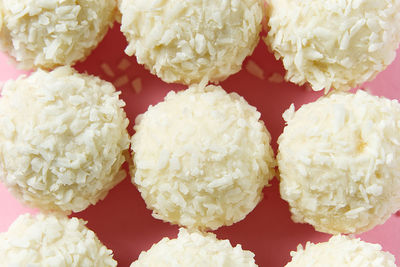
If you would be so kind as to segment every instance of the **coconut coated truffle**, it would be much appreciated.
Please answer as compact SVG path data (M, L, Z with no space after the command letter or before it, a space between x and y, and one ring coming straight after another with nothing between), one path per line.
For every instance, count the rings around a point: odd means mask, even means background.
M10 227L8 231L0 234L0 257L2 261L2 266L41 266L45 267L62 266L78 267L82 266L95 267L113 267L117 266L117 262L113 258L112 251L106 248L99 240L94 232L90 230L85 226L86 222L80 219L51 214L38 214L36 217L29 214L24 214L19 217Z
M187 84L198 83L203 80L208 81L218 82L239 71L245 58L252 53L259 40L259 36L263 14L263 0L224 1L204 0L194 1L184 0L180 1L172 0L161 1L151 0L119 0L119 7L122 14L122 21L121 30L126 37L129 44L125 51L129 56L136 55L138 63L143 64L153 73L166 82L177 82Z
M0 99L0 179L14 195L25 203L43 210L68 211L78 212L104 198L109 190L125 177L125 172L119 169L125 160L123 153L129 149L130 138L127 132L128 121L123 108L125 104L120 98L113 85L96 77L78 73L69 67L60 67L51 72L39 70L28 77L21 77L15 81L9 81L4 85Z
M308 242L304 249L300 244L296 251L291 252L292 260L284 267L333 267L337 266L346 267L365 267L369 266L374 267L396 267L394 256L387 252L382 251L382 247L378 244L373 244L362 241L359 239L353 239L345 236L337 235L339 236L334 236L327 242L316 244Z
M247 250L243 250L240 244L233 248L228 240L218 240L214 234L210 233L189 232L181 227L177 239L164 238L149 250L140 254L139 259L131 264L131 267L155 267L159 266L170 267L184 267L207 266L221 267L225 266L234 267L256 267L253 253Z
M309 0L305 1L285 0L267 0L268 8L267 12L269 31L266 41L275 54L276 58L281 59L287 72L286 79L294 83L301 85L308 82L316 92L325 88L326 92L332 88L340 90L347 90L373 78L382 71L394 60L400 40L400 0L394 0L377 1L373 0L360 0L356 1L348 0L339 1L335 0Z
M243 219L261 201L263 188L273 176L275 163L270 145L270 136L256 109L235 93L227 94L221 87L213 86L202 87L194 85L185 91L169 93L163 102L149 107L148 111L138 117L134 128L136 132L132 139L133 156L135 168L132 174L133 183L137 185L148 207L153 210L153 217L191 228L205 228L216 229L223 225L230 225Z
M281 177L280 190L282 198L288 201L292 215L294 222L308 223L314 226L316 230L333 234L340 233L359 233L370 229L379 224L383 224L390 215L400 209L400 106L397 100L391 100L370 95L360 89L356 94L344 93L337 93L303 106L295 113L293 106L283 114L287 124L278 140L279 150L277 158Z
M1 17L0 20L0 49L15 58L21 68L28 69L34 69L38 68L51 69L57 66L64 65L71 65L78 61L84 60L103 38L108 30L114 22L116 9L116 1L104 0L44 0L40 1L34 0L0 0L0 13L3 13L3 27L1 27Z

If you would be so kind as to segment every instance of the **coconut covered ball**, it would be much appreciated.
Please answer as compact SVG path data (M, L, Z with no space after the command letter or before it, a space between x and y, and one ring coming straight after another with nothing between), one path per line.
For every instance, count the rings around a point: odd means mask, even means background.
M94 232L90 230L85 226L86 222L80 219L51 214L40 214L33 216L29 214L25 214L20 216L10 227L8 231L0 234L0 257L2 262L2 266L40 266L47 267L62 266L79 267L83 266L92 267L113 267L117 266L117 262L113 258L113 252L105 247L99 240Z
M78 61L84 60L103 38L108 30L114 22L116 9L116 1L104 0L0 0L0 12L3 13L3 25L1 28L1 14L0 15L0 49L14 58L18 63L19 67L26 69L40 68L49 69L62 65L71 65Z
M9 81L4 85L0 99L0 179L14 195L25 203L43 210L68 211L78 212L104 198L109 190L125 177L125 172L119 169L125 160L123 153L128 150L130 141L127 131L128 122L123 107L125 103L121 100L113 85L96 77L78 73L69 67L60 67L51 72L39 70L28 77L21 77L15 81Z
M226 266L233 267L256 267L253 253L247 250L243 250L240 244L233 247L228 240L218 240L214 234L210 233L189 232L181 227L177 239L164 238L159 242L152 246L150 250L141 253L138 260L132 263L130 267L188 267L205 266L222 267Z
M282 59L284 67L287 71L286 79L294 83L301 85L308 82L315 91L325 89L326 91L332 88L340 90L346 90L374 78L379 72L384 70L394 59L400 42L400 0L394 0L377 1L373 0L345 0L341 1L333 0L267 0L268 10L267 15L268 19L269 31L266 42L273 51L277 59Z
M262 197L262 189L274 175L273 168L275 163L270 143L270 136L264 124L260 119L260 113L236 93L227 94L220 86L192 86L188 89L178 93L170 92L163 102L149 108L143 115L138 116L134 128L136 132L132 139L133 156L135 168L132 173L132 180L137 186L148 207L152 210L155 218L191 228L208 229L216 229L223 225L230 225L243 219L258 203Z
M201 80L218 82L239 71L245 58L252 53L259 40L259 34L261 30L261 23L264 14L262 0L221 1L209 0L183 0L179 1L173 0L160 1L154 0L119 0L119 7L122 14L122 24L121 29L129 43L125 51L129 56L136 55L138 63L143 64L154 74L166 82L175 82L187 84L199 83Z
M308 223L314 226L316 230L333 234L340 233L359 233L370 229L379 224L383 223L393 213L400 209L400 106L397 100L391 100L370 95L360 89L356 94L344 93L338 93L323 97L315 102L302 106L296 113L293 106L283 114L287 124L278 140L279 150L277 158L281 177L280 190L282 198L288 201L292 215L294 222Z
M335 267L339 266L344 267L396 267L394 256L387 252L382 251L382 247L378 244L373 244L362 241L359 239L353 239L345 236L337 235L339 236L334 236L327 242L316 244L308 242L304 249L300 244L296 251L291 252L292 260L284 267Z

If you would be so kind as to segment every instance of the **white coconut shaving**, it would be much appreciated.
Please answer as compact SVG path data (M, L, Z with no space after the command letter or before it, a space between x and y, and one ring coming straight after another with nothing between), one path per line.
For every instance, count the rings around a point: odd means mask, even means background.
M228 240L218 240L215 235L211 233L189 232L183 228L181 228L178 235L178 238L174 239L164 238L149 250L140 254L139 259L131 264L131 267L156 267L160 266L167 267L189 267L204 266L223 267L227 266L232 267L256 267L253 253L247 250L243 250L240 244L233 247Z
M280 188L282 198L289 202L292 218L296 222L308 223L314 226L316 230L329 233L359 233L370 229L379 224L383 224L390 215L400 209L400 105L397 100L391 100L370 95L364 91L360 90L355 94L345 93L337 93L320 99L315 102L302 106L298 111L294 112L294 105L283 114L287 124L278 140L279 150L277 158L281 177Z
M373 244L362 241L359 239L353 239L345 236L337 235L339 236L334 236L327 242L315 244L308 242L304 248L300 244L296 251L291 252L292 260L284 267L334 267L338 266L343 267L396 267L394 256L388 252L382 251L382 247L378 244Z
M113 70L109 64L105 62L100 65L100 66L103 71L107 76L111 77L115 77L115 74Z
M142 80L139 76L138 78L135 78L131 83L132 87L137 95L138 94L143 90Z
M147 112L137 118L135 128L136 132L132 139L132 146L135 169L132 176L148 207L153 210L153 217L187 227L203 229L207 228L216 229L223 225L230 225L243 219L261 201L263 188L273 176L275 163L270 143L270 136L256 109L235 93L227 94L221 87L213 86L204 87L194 86L178 93L170 92L163 101L155 106L150 106Z
M125 50L128 55L136 55L138 63L143 64L153 73L166 82L177 82L186 84L199 83L204 80L216 82L224 80L230 75L239 71L245 58L252 53L259 40L259 36L263 14L263 0L226 1L204 0L194 1L184 0L180 1L172 0L163 1L151 0L119 0L119 8L122 14L122 23L121 30L127 38L129 44Z
M266 79L265 78L264 76L264 72L263 70L257 63L252 60L248 60L247 64L246 64L245 68L247 71L247 72L256 77L262 80Z
M113 25L116 9L116 2L107 0L0 0L0 8L3 14L3 28L0 27L0 49L15 58L21 68L28 69L40 68L51 69L57 66L64 65L71 65L78 61L84 60L103 38L108 30Z
M121 60L118 65L117 68L123 71L127 70L131 65L131 63L128 59L124 58L122 59Z
M117 262L113 258L113 253L101 243L94 232L90 230L85 226L86 222L80 219L51 214L39 214L35 216L28 214L24 214L19 217L10 227L8 231L0 234L0 257L2 266L18 266L67 267L79 267L83 266L92 267L113 267L117 266Z
M268 77L268 81L274 83L280 83L284 82L284 77L280 74L275 72L271 74L272 75Z
M129 123L123 109L125 103L119 99L119 94L111 84L93 76L79 74L70 67L60 67L51 72L39 70L28 77L21 77L15 81L9 81L4 85L0 99L0 179L14 195L25 203L43 210L72 211L77 212L105 197L108 191L125 177L125 172L119 169L125 160L123 153L129 148L130 139L126 129Z
M130 80L128 76L127 75L123 75L119 77L113 82L113 83L116 88L119 88L128 84Z
M394 0L377 1L373 0L344 0L340 1L334 0L305 0L301 1L289 0L267 0L268 8L267 12L269 31L266 42L275 54L276 58L281 59L287 72L286 79L297 84L310 83L315 91L325 89L326 91L332 88L340 90L347 90L372 79L383 70L394 60L400 40L400 0Z

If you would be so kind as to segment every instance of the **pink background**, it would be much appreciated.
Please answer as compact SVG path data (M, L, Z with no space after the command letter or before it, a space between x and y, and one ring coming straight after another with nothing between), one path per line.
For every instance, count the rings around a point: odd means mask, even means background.
M88 227L95 231L104 244L114 251L115 259L119 262L119 266L127 266L136 259L142 250L147 250L155 243L165 236L176 237L177 227L152 218L137 190L130 182L128 178L112 189L106 199L80 213L72 215L88 221ZM303 224L296 224L291 221L288 206L279 196L277 179L272 182L272 187L265 188L263 201L244 220L229 227L223 227L215 232L220 239L229 239L232 244L242 244L243 248L254 251L257 265L275 267L284 266L290 259L290 251L296 249L298 243L327 241L330 235L315 232L311 226ZM283 66L268 51L264 43L260 42L253 55L249 58L255 62L264 70L265 80L254 77L244 69L221 83L222 87L229 92L237 92L262 113L262 117L272 136L272 144L276 152L276 140L282 131L284 124L281 114L293 102L297 108L303 104L317 99L322 93L311 92L304 87L300 87L286 82L280 83L269 82L268 78L274 73L284 74ZM137 94L129 84L118 89L122 91L122 97L127 103L126 112L131 122L129 129L131 135L134 120L137 115L146 111L148 105L160 102L169 90L179 90L185 87L180 85L166 84L136 63L135 58L130 58L122 52L126 44L117 24L100 45L85 62L77 64L77 70L97 75L106 80L113 82L119 77L125 74L132 80L138 77L142 78L143 90ZM398 266L400 262L400 217L394 214L386 223L360 236L363 240L381 244L383 248L396 256ZM367 83L362 87L367 88L374 94L400 99L400 55L394 62L372 82ZM9 225L23 212L36 212L23 206L10 195L4 186L0 183L0 232L6 231ZM6 56L0 53L0 81L15 78L23 72L16 69ZM107 76L99 66L104 62L108 63L116 73L115 77ZM116 67L122 58L127 58L132 64L125 72Z

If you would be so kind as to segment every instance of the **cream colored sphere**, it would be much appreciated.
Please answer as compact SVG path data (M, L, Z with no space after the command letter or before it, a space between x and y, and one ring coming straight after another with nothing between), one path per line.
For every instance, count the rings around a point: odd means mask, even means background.
M267 0L267 13L269 30L266 42L277 58L282 60L284 66L287 71L286 79L294 83L301 85L308 82L315 91L332 89L343 90L348 90L374 78L377 74L385 69L395 58L400 41L400 0L386 0L382 1L370 0L345 0L341 1L335 0Z
M193 86L186 90L176 93L172 91L166 97L164 101L152 106L143 114L138 117L134 128L136 132L132 138L133 159L135 168L132 172L132 181L138 188L149 209L153 210L153 217L193 229L215 229L224 225L230 225L245 218L248 213L252 211L262 198L262 190L273 177L275 162L270 143L270 136L264 124L260 119L260 113L236 93L227 94L220 86Z
M202 266L225 267L256 267L253 253L247 250L243 250L240 244L233 247L228 240L218 240L215 235L211 233L189 232L185 229L181 228L178 235L178 238L174 239L164 238L159 242L155 244L147 251L140 254L139 259L131 264L131 267L197 267Z
M278 140L279 146L277 158L280 174L280 190L282 198L289 203L292 219L296 222L309 223L318 231L335 234L340 233L361 233L385 222L391 214L400 209L400 105L397 100L391 100L370 95L360 90L355 93L338 93L323 97L315 102L304 105L295 112L293 106L283 114L287 124Z
M80 219L74 218L70 219L66 216L51 214L40 214L33 216L29 214L19 215L17 220L11 225L7 232L0 233L0 257L2 266L30 266L53 267L113 267L117 266L117 262L113 258L113 252L105 247L99 240L94 232L90 230L85 226L86 222Z
M339 236L334 236L327 242L316 244L308 242L304 248L300 244L296 251L291 252L292 260L284 267L365 267L396 267L394 256L388 252L382 251L382 247L378 244L373 244L362 241L359 239L355 239L345 236L337 235Z
M263 15L263 0L243 0L239 1L233 0L224 1L206 0L169 0L165 1L149 0L119 0L119 7L122 17L121 29L129 43L125 51L130 56L135 55L139 64L143 64L154 74L166 82L175 82L189 84L198 83L203 80L216 82L224 80L229 76L239 71L245 58L251 55L259 40Z
M34 0L0 0L0 49L13 57L22 69L35 69L39 68L50 69L64 65L72 65L76 62L84 60L103 38L114 22L117 9L116 1L112 0L46 0L42 1Z
M14 81L6 82L1 92L0 103L0 179L13 195L26 204L44 210L51 210L65 212L78 212L104 198L110 189L122 180L127 174L120 168L125 160L124 152L129 149L130 138L127 132L128 121L123 108L126 104L121 100L113 85L96 77L78 73L70 67L60 67L51 72L39 70L28 77L23 76Z

